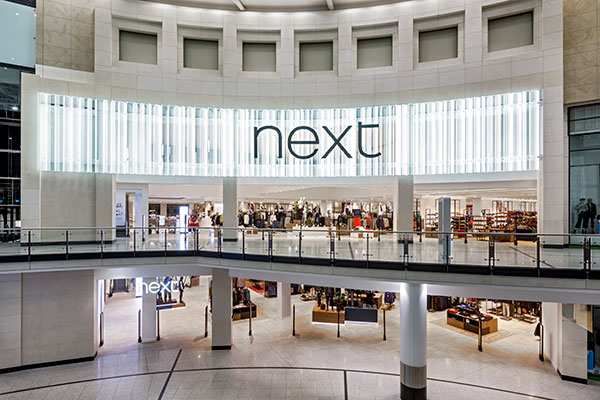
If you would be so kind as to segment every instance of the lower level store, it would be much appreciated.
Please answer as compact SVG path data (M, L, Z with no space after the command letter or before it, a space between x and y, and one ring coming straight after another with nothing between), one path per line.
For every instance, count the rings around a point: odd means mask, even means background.
M140 297L136 297L136 280L106 281L107 295L104 307L104 344L99 350L99 356L123 366L139 358L139 352L151 349L162 352L175 348L184 349L177 365L183 370L229 365L291 368L304 367L317 368L316 375L334 373L339 370L356 371L356 379L347 384L346 390L355 395L348 398L397 398L399 392L400 312L397 293L318 287L291 284L283 287L291 293L290 315L286 315L276 291L282 289L282 283L232 278L232 293L233 345L230 351L211 351L211 277L171 277L172 282L183 282L183 301L179 302L179 291L171 295L171 307L164 308L164 293L158 293L159 342L138 344L138 313L142 306ZM429 296L427 300L427 368L429 399L465 398L457 395L473 390L492 398L528 398L534 396L553 399L586 398L584 394L599 390L592 381L598 369L595 358L599 348L590 341L590 385L562 381L548 359L541 360L540 325L541 303L499 299L487 299ZM302 396L312 398L344 398L328 383L326 387L302 387ZM588 316L588 308L571 304L572 318L580 322ZM188 389L185 382L179 382L171 388L173 396L184 395ZM162 277L157 280L167 285L169 277ZM361 376L365 371L374 372L373 376ZM479 333L478 317L481 319L481 340ZM456 393L457 397L443 397L449 393ZM589 332L596 338L598 333Z

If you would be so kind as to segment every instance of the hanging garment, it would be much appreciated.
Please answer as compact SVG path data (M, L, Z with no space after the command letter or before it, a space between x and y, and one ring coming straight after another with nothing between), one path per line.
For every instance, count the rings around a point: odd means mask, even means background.
M246 226L250 224L250 218L248 214L245 214L243 220L244 225L246 225Z

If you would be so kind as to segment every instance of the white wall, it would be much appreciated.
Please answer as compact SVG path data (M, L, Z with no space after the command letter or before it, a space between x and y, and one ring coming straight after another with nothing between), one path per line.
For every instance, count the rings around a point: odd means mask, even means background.
M84 271L36 273L22 274L22 364L27 365L95 356L97 348L97 303L96 298L97 286L94 277L94 271Z
M4 275L0 274L0 370L21 365L21 274L8 274Z
M23 223L23 227L42 227L46 228L67 227L115 227L115 176L107 174L41 172L39 182L39 197L29 198L22 213L32 213ZM89 230L69 231L69 240L74 242L79 240L92 241L100 241L100 234L98 230ZM32 231L32 241L64 241L64 234L62 230L42 232ZM104 236L105 240L111 240L113 232L107 229ZM37 218L33 217L37 214Z

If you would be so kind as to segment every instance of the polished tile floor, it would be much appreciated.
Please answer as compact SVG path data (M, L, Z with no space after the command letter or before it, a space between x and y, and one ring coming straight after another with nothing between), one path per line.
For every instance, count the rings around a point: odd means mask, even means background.
M135 240L131 237L118 237L115 241L102 246L103 252L120 251L140 251L191 250L218 251L218 242L213 230L202 229L197 236L191 233L168 233L165 240L164 231L145 235L143 240L139 231ZM335 259L386 261L403 261L404 245L395 241L392 235L383 235L381 239L360 237L357 233L334 241ZM331 245L330 240L326 233L312 230L304 231L301 244L297 232L279 232L273 235L272 247L274 255L298 256L300 251L303 257L317 257L329 259ZM537 249L534 242L520 241L516 245L512 242L496 242L495 251L495 263L500 266L533 267L537 265ZM457 235L452 241L450 263L485 266L489 264L489 244L487 240L478 240L474 237L469 237L467 243ZM541 268L582 268L583 252L581 248L573 248L561 249L541 247L539 255ZM240 232L238 242L224 242L222 246L223 251L237 253L256 254L267 255L269 250L268 234L246 234L243 239ZM420 239L415 234L413 242L408 245L409 262L440 263L437 238L425 237ZM69 253L88 252L101 252L100 244L79 244L72 242L77 234L100 241L100 231L70 232ZM65 244L47 245L34 244L31 249L32 254L65 254L66 248ZM4 255L27 254L28 248L17 243L0 243L0 256ZM593 262L600 257L600 248L592 248L592 268L600 268L600 263ZM54 234L56 242L65 241L66 232L61 231Z
M248 335L248 320L233 323L233 348L229 351L210 351L210 336L204 339L204 312L207 301L208 278L202 278L200 286L185 291L186 308L161 312L161 340L155 343L137 344L137 312L142 303L131 294L118 293L107 301L105 312L105 343L94 362L39 369L0 375L0 399L343 399L399 399L399 348L400 332L398 307L387 313L387 340L383 342L383 326L341 325L341 338L336 338L336 326L314 325L309 321L314 302L303 302L295 295L292 301L296 308L296 337L291 337L292 319L277 317L275 298L267 299L251 291L252 299L258 306L258 315L253 321L253 336ZM520 321L498 321L502 338L485 345L482 353L478 352L476 338L452 330L443 324L444 313L428 313L428 394L430 399L463 399L467 398L504 399L600 399L600 386L595 384L583 385L560 380L550 363L538 361L538 342L533 334L534 326Z

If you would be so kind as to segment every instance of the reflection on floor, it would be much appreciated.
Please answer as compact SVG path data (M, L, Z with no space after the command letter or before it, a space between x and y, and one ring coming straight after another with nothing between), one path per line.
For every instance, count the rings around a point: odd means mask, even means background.
M186 308L161 311L161 340L155 343L137 344L137 312L142 303L131 294L115 294L107 303L105 310L105 343L94 362L47 368L0 375L0 393L23 391L0 396L0 400L11 399L159 399L189 399L399 399L399 312L397 307L387 313L387 341L383 341L383 326L349 325L341 327L341 338L336 338L336 326L314 325L309 321L313 302L302 302L297 295L292 300L296 308L296 337L291 337L292 319L276 317L277 300L252 293L252 299L258 306L258 316L253 321L253 336L248 336L248 320L233 323L234 348L230 351L210 351L210 338L204 339L204 309L207 302L207 278L202 278L200 286L185 291ZM483 353L478 353L476 338L446 328L439 321L444 319L444 313L430 313L428 329L428 391L430 399L462 399L466 398L507 399L541 398L586 400L600 398L600 388L595 384L584 385L561 381L549 362L538 361L538 343L533 334L534 326L520 321L499 321L499 330L511 333L484 346ZM32 390L25 389L78 381L73 383Z

